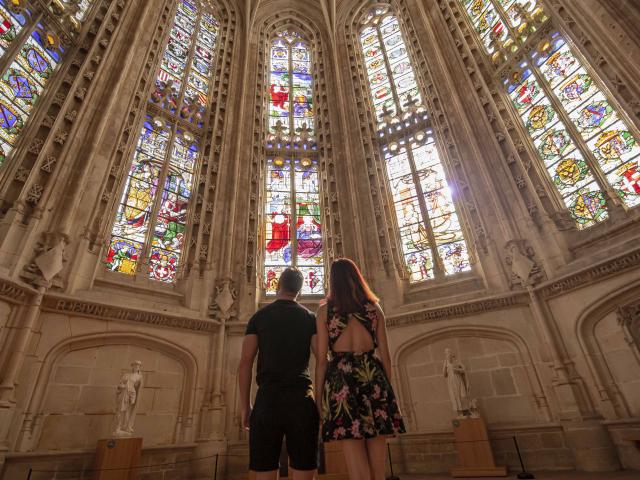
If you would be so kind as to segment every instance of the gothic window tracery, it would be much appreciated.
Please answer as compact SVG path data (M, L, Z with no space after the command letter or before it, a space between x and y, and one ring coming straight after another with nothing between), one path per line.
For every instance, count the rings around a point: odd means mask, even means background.
M8 155L14 150L27 122L37 105L55 71L62 61L67 50L75 38L92 4L91 0L77 0L54 1L49 4L47 9L42 9L40 4L32 3L25 0L0 0L0 71L3 75L0 79L0 165L4 163Z
M549 18L538 2L518 0L460 0L474 29L483 44L485 52L495 64L512 103L522 122L551 181L579 229L588 228L608 218L612 201L619 202L629 209L640 204L640 148L638 131L600 85L597 78L564 37L548 23ZM530 45L525 56L518 53Z
M215 16L196 0L179 0L173 22L150 95L131 165L117 210L105 263L109 270L132 275L140 272L153 280L170 283L175 282L182 260L187 232L187 214L191 200L196 172L202 153L204 121L212 99L211 86L219 26Z
M398 20L388 6L379 6L371 10L364 19L360 35L360 46L363 54L373 108L377 121L379 142L381 146L398 225L404 259L411 283L442 277L470 270L469 253L453 199L455 193L449 185L430 123Z
M279 275L286 266L297 266L305 276L302 294L322 294L324 290L324 263L325 259L320 202L317 143L314 106L313 101L311 48L303 35L292 29L278 31L269 44L268 121L268 132L265 139L266 169L264 224L264 288L267 295L275 294Z

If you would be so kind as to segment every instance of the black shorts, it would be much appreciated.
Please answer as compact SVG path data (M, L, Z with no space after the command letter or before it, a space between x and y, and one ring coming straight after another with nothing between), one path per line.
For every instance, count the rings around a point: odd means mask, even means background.
M254 407L250 419L249 445L250 449L250 469L254 471L272 471L278 469L283 436L286 440L286 445L291 467L297 470L313 470L317 468L318 460L318 445L319 417L313 397L306 389L294 388L261 387L258 391Z

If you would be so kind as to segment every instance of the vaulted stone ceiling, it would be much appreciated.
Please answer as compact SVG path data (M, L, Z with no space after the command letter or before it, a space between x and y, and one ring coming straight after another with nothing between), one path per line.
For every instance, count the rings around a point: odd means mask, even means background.
M301 20L307 19L315 23L317 27L326 29L329 34L335 33L338 19L350 11L355 6L359 4L367 3L368 0L230 0L235 2L242 14L242 16L249 28L253 26L256 18L263 18L279 12L299 13Z

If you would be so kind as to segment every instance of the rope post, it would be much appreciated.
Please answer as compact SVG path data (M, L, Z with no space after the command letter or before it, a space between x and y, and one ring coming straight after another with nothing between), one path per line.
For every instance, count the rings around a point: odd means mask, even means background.
M28 474L27 476L27 480L30 480L32 476L32 470L33 472L32 468L29 468Z
M214 475L213 480L217 480L217 476L218 464L219 454L217 454L216 453L215 458Z
M535 479L534 475L526 471L525 468L519 447L517 440L515 436L512 437L514 443L519 460L521 467L521 472L517 474L517 478L520 479Z
M394 475L393 466L389 443L387 443L387 447L388 455L389 462L391 475L390 476L385 479L387 480L400 480L400 478Z

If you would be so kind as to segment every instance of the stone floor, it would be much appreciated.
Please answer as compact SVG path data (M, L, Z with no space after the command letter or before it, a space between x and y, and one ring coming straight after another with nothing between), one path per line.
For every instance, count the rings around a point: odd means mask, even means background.
M588 473L576 472L534 472L536 480L627 480L640 480L640 471L618 471L616 472ZM399 476L400 480L450 480L453 478L449 475L422 475L404 474ZM516 473L512 473L505 479L512 479L516 478ZM470 480L487 480L487 477L480 479L467 479Z

